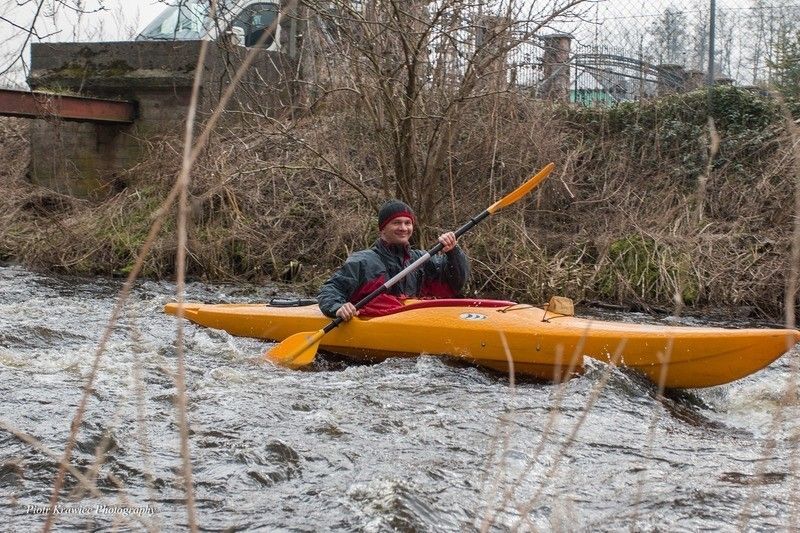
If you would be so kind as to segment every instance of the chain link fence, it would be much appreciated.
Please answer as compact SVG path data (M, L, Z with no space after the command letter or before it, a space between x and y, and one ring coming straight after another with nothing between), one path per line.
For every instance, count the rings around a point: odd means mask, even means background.
M800 0L613 0L598 0L578 4L541 27L536 25L547 12L543 10L533 15L523 4L510 15L517 20L510 25L510 39L515 42L505 56L509 82L514 86L544 95L551 92L554 85L565 90L571 101L592 105L647 98L670 92L695 89L709 81L709 57L713 55L712 78L718 83L752 86L771 85L788 48L800 46ZM483 1L458 11L459 23L448 19L440 34L451 40L454 26L459 28L460 51L455 62L468 57L494 26L509 20L508 1Z
M800 40L800 1L731 0L694 2L686 0L673 0L666 2L630 0L595 2L584 14L583 20L568 21L553 28L569 36L570 100L590 105L645 98L676 90L690 90L705 84L709 78L709 58L713 46L713 77L716 83L729 83L746 86L772 84L787 47ZM712 4L716 4L713 13L714 39L711 38L712 18ZM529 81L542 82L534 77Z
M800 46L800 0L597 0L577 3L563 0L528 2L517 0L480 0L468 2L442 0L427 4L430 15L441 9L448 10L447 16L438 17L432 41L432 61L448 61L453 72L465 72L477 49L490 43L493 35L503 32L510 45L503 55L507 81L513 86L542 96L564 98L587 105L598 105L649 98L670 92L691 90L703 86L713 77L715 82L745 86L771 85L788 48ZM370 2L354 2L361 12ZM713 54L713 68L709 68L709 59ZM495 40L493 46L504 46Z
M494 34L503 33L510 44L500 58L504 66L496 69L513 86L543 97L562 98L589 105L648 98L670 91L690 90L703 85L708 80L710 50L713 46L713 76L717 82L746 86L772 84L785 68L800 69L796 63L800 53L800 0L590 0L579 2L563 0L409 0L407 5L428 9L431 16L440 10L446 13L437 17L430 41L431 71L439 65L445 79L463 74L474 59L475 50L486 45L504 48L505 42L492 41ZM322 32L329 43L335 41L335 26L356 21L368 25L373 24L362 17L369 9L390 12L389 3L379 0L298 0L298 5L312 5L318 14L337 13L327 18ZM189 0L168 0L172 3L186 4ZM274 1L286 6L288 0L263 0ZM712 19L716 35L711 38ZM196 0L206 5L209 0ZM226 0L228 4L243 4Z
M730 0L693 2L686 0L662 2L630 0L597 2L592 8L586 20L572 28L570 92L572 100L587 103L638 99L677 89L690 90L704 84L709 76L709 56L713 54L713 77L717 83L730 83L746 86L772 84L777 66L787 45L800 40L800 1ZM716 4L713 13L714 40L711 39L712 17L711 4Z

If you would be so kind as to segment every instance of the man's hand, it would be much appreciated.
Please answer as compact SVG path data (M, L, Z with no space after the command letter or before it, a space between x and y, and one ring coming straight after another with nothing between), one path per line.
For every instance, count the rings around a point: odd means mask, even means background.
M438 241L443 244L443 252L446 253L452 250L456 245L457 240L454 232L448 232L443 234L438 237Z
M353 304L349 302L345 302L336 312L336 316L341 318L345 321L348 321L355 316L356 316L360 313Z

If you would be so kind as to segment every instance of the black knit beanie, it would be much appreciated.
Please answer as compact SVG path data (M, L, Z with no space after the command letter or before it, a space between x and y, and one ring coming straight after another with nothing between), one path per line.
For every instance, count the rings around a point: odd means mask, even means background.
M413 210L405 203L396 199L392 199L383 204L378 213L378 220L379 230L382 230L386 224L395 218L403 216L410 218L412 222L416 222Z

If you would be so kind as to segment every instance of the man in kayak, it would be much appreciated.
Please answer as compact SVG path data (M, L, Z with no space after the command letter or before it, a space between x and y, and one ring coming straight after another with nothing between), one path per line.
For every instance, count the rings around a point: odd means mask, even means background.
M390 200L381 207L378 214L379 237L370 249L358 251L349 256L344 264L322 285L317 299L321 310L329 318L340 317L346 321L359 314L354 304L377 288L425 253L425 250L411 249L409 243L415 221L414 213L408 205L399 200ZM456 297L467 282L469 275L469 265L467 257L457 245L455 233L448 232L439 236L438 240L443 246L443 253L434 257L372 301L362 310L367 314L375 315L403 304L400 299L410 297L436 297L441 298Z

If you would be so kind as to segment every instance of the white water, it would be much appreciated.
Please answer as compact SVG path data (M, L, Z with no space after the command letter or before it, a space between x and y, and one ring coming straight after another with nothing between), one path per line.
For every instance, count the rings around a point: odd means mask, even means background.
M723 387L674 393L659 400L653 385L637 376L614 370L582 424L585 411L608 368L592 363L585 375L563 385L522 382L513 391L504 376L430 357L391 360L375 365L355 365L324 357L312 372L295 372L253 362L269 344L191 325L186 328L187 387L194 488L199 524L210 530L460 531L477 529L487 521L491 530L597 530L723 531L788 529L798 514L796 448L798 407L781 404L797 349L758 374ZM87 472L105 435L112 443L96 478L102 499L79 491L71 475L60 500L55 530L184 529L187 522L175 411L175 319L160 312L175 289L168 283L140 282L105 352L72 461ZM79 279L38 275L17 267L0 267L0 422L37 439L60 456L101 336L121 283L102 279ZM42 528L58 462L5 429L0 429L0 530L25 531ZM187 298L206 301L265 301L277 290L192 284ZM141 523L129 513L142 513Z

